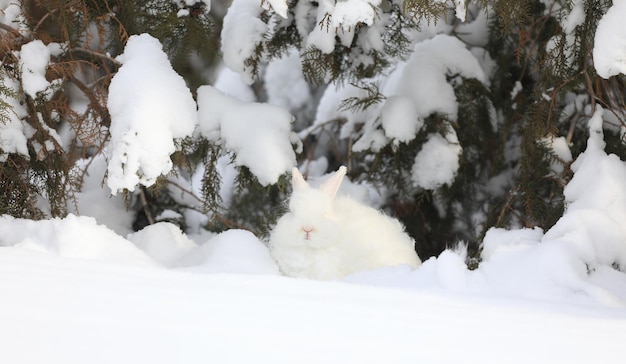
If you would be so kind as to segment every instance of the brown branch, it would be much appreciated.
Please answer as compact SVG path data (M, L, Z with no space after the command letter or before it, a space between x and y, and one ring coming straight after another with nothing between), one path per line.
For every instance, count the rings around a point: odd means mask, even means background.
M150 211L145 193L144 188L145 187L140 187L139 191L140 199L141 202L143 207L144 212L149 223L151 225L155 223L155 221Z
M115 66L120 67L121 63L114 58L108 55L88 49L88 48L79 47L75 47L70 50L70 52L80 52L88 54L97 58L100 58L108 61L114 64Z
M230 228L235 228L253 232L252 229L240 224L225 217L216 210L218 209L211 207L207 207L212 214L214 218L225 225ZM204 205L204 201L198 197L195 193L181 186L177 183L168 179L167 182L173 186L190 195L196 200ZM186 208L203 213L205 213L205 210L194 206L186 205L180 205L185 208Z

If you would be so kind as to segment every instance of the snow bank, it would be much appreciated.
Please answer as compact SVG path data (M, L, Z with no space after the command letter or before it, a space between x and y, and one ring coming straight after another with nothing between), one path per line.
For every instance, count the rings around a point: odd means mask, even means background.
M623 310L553 307L536 303L519 304L495 299L479 299L439 293L368 287L332 282L321 282L262 276L186 274L164 270L81 264L70 260L62 261L43 256L28 256L0 247L0 321L1 363L121 364L142 363L159 364L174 363L197 364L210 362L225 363L412 363L418 362L447 364L466 362L522 364L533 363L617 363L621 361L626 318Z
M159 176L169 173L172 167L170 156L176 151L175 140L191 135L197 123L196 104L182 77L175 73L159 41L147 34L130 36L123 54L117 58L123 64L110 83L107 106L111 115L111 135L107 183L114 194L123 189L133 190L137 184L152 185Z
M179 261L178 265L190 271L208 273L227 273L246 274L279 275L279 271L277 265L271 257L267 248L260 240L248 231L232 229L224 232L216 236L200 246L195 250L190 252Z
M191 240L174 224L164 222L160 222L146 227L140 231L129 235L128 240L132 242L139 248L145 252L152 258L162 264L169 267L176 266L180 259L191 251L197 248L197 244Z
M5 215L0 218L0 247L11 247L22 250L27 250L69 258L96 260L120 264L146 266L156 266L153 260L149 258L146 254L129 242L104 226L97 224L95 219L90 217L79 217L71 215L63 219L54 219L38 221L23 219L18 219Z

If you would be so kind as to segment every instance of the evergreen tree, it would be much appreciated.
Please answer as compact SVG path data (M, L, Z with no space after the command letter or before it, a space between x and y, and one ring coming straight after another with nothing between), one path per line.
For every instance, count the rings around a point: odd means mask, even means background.
M586 122L598 104L605 109L607 151L625 158L624 76L620 73L599 76L594 51L597 26L613 5L605 0L479 0L475 1L413 0L282 1L234 0L230 5L202 0L94 1L37 0L1 3L0 42L0 213L35 219L80 212L85 194L107 181L104 169L95 167L111 149L111 115L108 108L109 85L124 65L119 59L132 35L147 33L159 40L175 71L184 78L202 113L202 94L254 111L267 110L268 103L285 109L294 117L291 132L280 133L297 154L297 163L313 175L348 165L350 180L376 188L382 196L377 206L401 220L416 241L416 248L423 260L463 240L475 255L488 227L552 227L564 209L563 188L571 177L570 162L586 147ZM243 157L242 146L232 144L222 124L176 139L171 172L122 194L129 213L125 224L129 232L159 221L171 221L190 231L244 228L264 236L284 209L286 176L265 178ZM48 56L43 65L29 54ZM218 96L208 84L233 97ZM206 113L213 116L219 109L212 104Z

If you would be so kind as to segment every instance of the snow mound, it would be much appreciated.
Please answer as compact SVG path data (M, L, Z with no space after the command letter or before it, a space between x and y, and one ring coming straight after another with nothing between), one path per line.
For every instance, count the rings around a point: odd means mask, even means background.
M128 265L153 266L157 265L153 260L131 243L104 226L97 224L95 218L70 215L63 219L54 219L37 221L25 219L18 219L5 215L0 218L0 246L9 247L55 255L61 257L95 260Z
M176 225L164 221L148 226L141 230L128 236L129 240L155 260L169 267L176 265L179 259L197 247L197 244L187 237Z
M271 257L267 248L258 238L248 231L242 230L228 230L209 240L180 260L179 265L195 272L218 273L256 274L271 275L278 275L279 271L277 265Z

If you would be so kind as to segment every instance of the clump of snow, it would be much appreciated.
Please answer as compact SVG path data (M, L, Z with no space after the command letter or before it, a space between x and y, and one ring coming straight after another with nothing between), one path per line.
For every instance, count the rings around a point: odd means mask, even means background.
M264 36L268 29L268 25L258 18L263 10L259 0L234 0L228 10L223 22L223 26L221 34L221 50L223 54L223 59L226 65L235 72L239 73L246 83L252 84L256 75L253 68L246 64L246 60L254 56L257 46L263 42ZM281 0L275 0L276 3Z
M402 142L408 142L414 139L418 132L424 124L423 120L418 116L417 111L411 99L405 96L393 96L387 99L381 112L382 124L386 137L394 139L395 143Z
M50 60L50 52L48 48L41 40L35 40L25 44L21 47L19 61L22 80L22 87L27 94L33 98L37 98L37 94L46 90L51 85L45 76L47 67Z
M179 260L184 256L196 248L198 245L188 238L176 225L165 222L160 222L146 227L140 231L129 235L127 239L132 242L139 248L155 260L166 266L171 267L176 266Z
M397 68L389 77L383 91L384 95L403 95L410 98L413 102L419 117L425 118L433 113L440 113L446 115L453 120L457 120L457 111L458 105L454 91L453 85L448 82L447 76L453 74L468 78L474 78L483 83L487 82L486 76L478 61L459 39L441 33L430 39L425 40L417 44L409 60L405 63L400 64Z
M552 137L545 138L543 142L559 160L554 161L550 160L550 167L553 173L557 175L563 172L564 168L564 164L571 162L573 160L571 152L569 146L565 137L558 137L550 136Z
M160 175L168 174L173 166L169 156L176 151L175 140L191 135L197 123L196 105L191 94L182 77L175 73L159 41L147 34L129 37L124 53L117 59L123 64L111 81L107 105L111 116L111 140L109 146L108 185L114 194L123 189L133 191L136 185L140 183L146 186L152 185Z
M347 47L351 47L358 24L365 24L371 27L376 21L381 0L352 0L338 1L326 0L319 2L319 7L317 11L317 16L316 25L308 35L306 41L308 46L312 46L327 54L333 52L336 42L336 38L340 40L341 44Z
M226 95L233 97L241 101L248 102L253 102L257 101L256 97L251 87L243 81L241 75L227 67L223 67L219 72L215 81L212 86Z
M9 26L18 30L20 34L25 35L29 34L29 29L27 25L26 26L26 21L22 13L21 5L21 1L17 0L0 0L0 23Z
M5 215L0 218L0 247L12 247L56 255L63 257L104 261L119 264L147 266L156 266L155 262L144 253L129 242L104 226L97 224L96 220L90 217L80 217L69 214L65 219L54 219L37 221L26 219L18 219Z
M192 271L210 273L226 273L249 274L278 275L279 271L277 265L271 257L267 248L264 243L251 233L244 230L237 230L233 229L224 232L212 238L189 253L179 261L178 265Z
M445 138L438 134L432 134L417 155L412 170L411 179L415 185L429 190L436 189L446 184L450 185L453 181L459 167L459 157L462 150L455 133L449 132Z
M454 0L455 8L455 15L460 21L465 22L467 13L467 6L468 2L465 0Z
M622 0L616 0L606 13L600 20L596 29L593 52L594 66L598 75L604 78L608 78L621 73L626 75L626 23L623 19L623 16L626 12L626 1Z
M270 5L272 9L283 18L287 19L287 15L288 5L287 0L267 0L265 1L261 1L261 4L265 9L269 10Z
M24 123L21 119L27 116L27 112L24 106L14 97L3 92L0 92L0 100L8 106L5 115L7 117L0 120L0 162L6 161L8 154L15 153L19 154L27 158L29 157L27 145L28 138L25 134L32 128ZM16 95L19 95L19 84L13 78L2 78L2 82L6 88Z
M580 26L584 22L585 18L585 12L584 5L585 5L583 0L572 0L572 8L570 12L564 19L561 23L563 27L563 31L568 34L573 33L576 27Z
M302 74L302 69L299 52L295 49L291 49L286 55L269 63L265 72L264 83L268 98L268 103L285 108L289 110L296 110L304 107L311 102L312 96L309 87Z
M246 166L258 179L261 184L266 185L276 183L281 175L289 171L296 163L295 154L291 143L298 143L297 137L291 133L292 114L283 109L272 105L257 103L246 103L225 95L211 86L203 86L198 89L198 106L199 130L201 134L209 140L222 143L224 147L236 154L235 163L240 166Z

